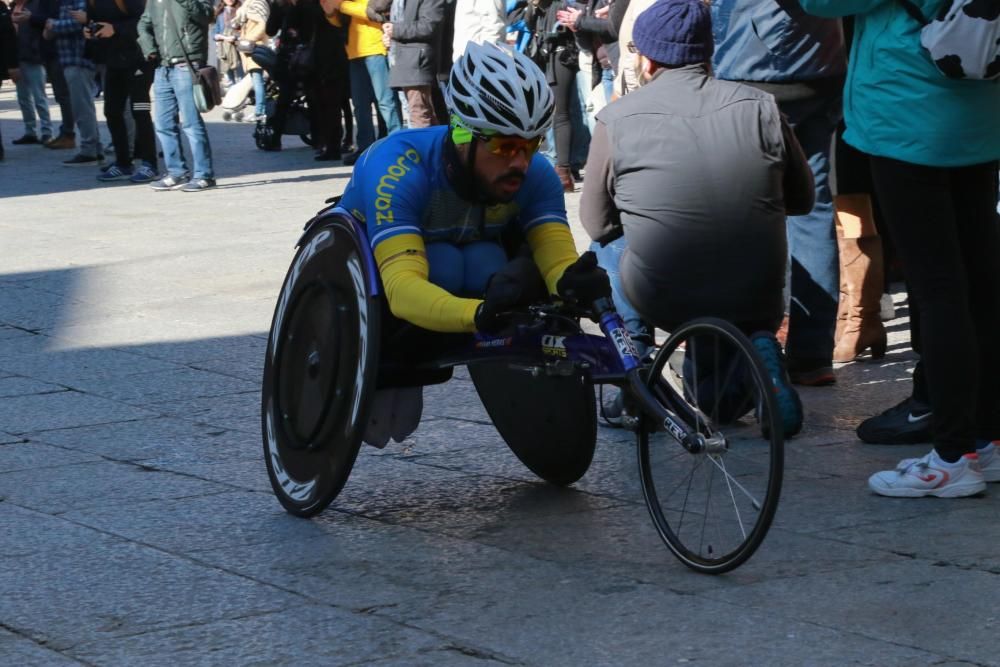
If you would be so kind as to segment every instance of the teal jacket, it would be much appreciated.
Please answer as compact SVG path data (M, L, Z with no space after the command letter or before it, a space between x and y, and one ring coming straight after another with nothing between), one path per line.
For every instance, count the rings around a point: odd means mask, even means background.
M920 26L896 0L798 0L805 11L823 17L855 15L855 30L844 96L844 110L847 129L844 138L851 145L866 153L926 166L955 167L984 163L1000 158L1000 83L949 79L938 71L927 52L920 44ZM934 17L948 0L914 0L925 16Z

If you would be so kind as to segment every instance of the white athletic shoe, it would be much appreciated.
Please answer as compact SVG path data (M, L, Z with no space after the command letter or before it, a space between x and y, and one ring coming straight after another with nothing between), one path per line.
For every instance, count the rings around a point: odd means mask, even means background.
M1000 441L992 441L981 447L977 448L976 452L978 456L980 469L986 482L1000 482Z
M918 497L933 496L947 498L971 496L984 492L986 487L983 473L980 469L978 457L975 453L965 455L956 463L944 462L933 449L928 455L918 459L905 459L899 463L895 470L883 471L873 474L869 479L869 488L877 494L892 497Z

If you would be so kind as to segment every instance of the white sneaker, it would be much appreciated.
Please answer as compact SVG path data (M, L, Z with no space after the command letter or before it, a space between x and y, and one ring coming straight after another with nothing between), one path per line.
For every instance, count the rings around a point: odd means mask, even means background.
M986 482L1000 482L1000 441L988 442L985 446L978 448L976 452L978 456L980 469Z
M976 453L964 455L956 464L943 461L933 449L928 455L918 459L905 459L899 463L895 470L883 471L873 474L869 479L869 488L876 494L893 497L918 497L933 496L945 498L964 497L978 494L986 491L986 485Z

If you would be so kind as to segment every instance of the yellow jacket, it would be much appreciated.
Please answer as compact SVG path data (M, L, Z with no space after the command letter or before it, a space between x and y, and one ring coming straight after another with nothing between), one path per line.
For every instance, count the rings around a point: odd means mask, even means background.
M346 48L349 60L375 55L387 55L387 50L382 43L382 31L381 24L370 21L367 17L366 10L368 0L344 0L338 10L351 18L348 29L348 35ZM333 19L327 18L332 23Z

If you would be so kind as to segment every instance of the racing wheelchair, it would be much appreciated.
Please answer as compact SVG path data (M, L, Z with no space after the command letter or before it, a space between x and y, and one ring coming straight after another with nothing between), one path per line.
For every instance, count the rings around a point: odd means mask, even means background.
M500 335L434 333L403 324L389 313L364 226L335 205L320 211L306 226L277 300L267 346L262 388L262 430L266 467L275 494L287 512L304 518L318 514L338 496L355 464L376 390L396 386L423 386L447 381L456 366L465 365L490 418L509 448L535 475L555 485L570 485L585 475L594 454L597 431L595 384L621 386L631 413L624 425L636 435L641 488L650 516L664 543L685 565L703 573L727 572L747 560L763 541L778 505L783 473L783 433L771 378L751 342L730 323L708 317L677 326L649 364L641 362L621 319L608 298L587 307L564 303L540 303L525 309L513 330ZM587 316L599 323L601 335L586 333L579 322Z

